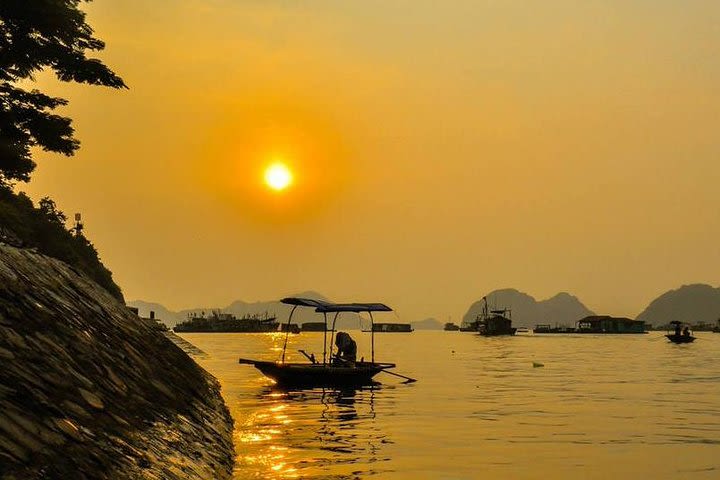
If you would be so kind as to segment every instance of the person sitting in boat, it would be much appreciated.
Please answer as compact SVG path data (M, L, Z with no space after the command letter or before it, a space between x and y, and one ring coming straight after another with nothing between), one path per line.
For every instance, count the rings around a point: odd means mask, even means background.
M336 365L351 366L355 366L357 351L357 346L355 342L347 332L338 332L336 336L335 344L338 350L334 362Z
M690 335L689 327L687 326L685 326L682 332L682 335L686 337L689 337Z

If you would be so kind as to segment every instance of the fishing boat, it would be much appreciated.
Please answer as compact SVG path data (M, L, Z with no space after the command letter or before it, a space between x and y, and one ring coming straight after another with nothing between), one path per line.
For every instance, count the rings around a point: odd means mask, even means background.
M375 362L374 329L370 329L371 339L370 362L363 359L355 362L347 362L334 351L333 339L335 335L335 327L338 316L343 312L368 313L372 327L374 323L373 312L390 312L391 308L381 303L334 303L306 298L290 297L282 299L281 303L293 306L286 324L291 323L294 312L299 307L314 308L317 313L322 313L324 319L322 359L316 357L314 353L309 354L303 350L299 350L308 360L308 362L285 362L289 332L286 333L280 360L276 362L246 359L240 358L238 363L252 365L266 376L276 381L279 385L295 387L335 387L368 385L373 383L373 377L381 371L404 378L409 381L416 380L387 370L395 367L394 363ZM328 314L333 314L332 322L328 323Z
M518 329L512 327L511 312L509 308L489 310L486 297L483 297L484 305L481 313L477 318L479 336L486 336L515 335Z
M200 315L193 313L189 314L187 320L176 325L173 330L177 333L261 333L278 331L278 323L275 316L268 313L257 315L248 315L238 318L233 314L221 312L220 310L213 310L207 318L204 312Z
M685 343L692 343L696 338L690 333L689 326L686 325L681 334L682 322L676 321L671 321L670 324L675 326L675 329L673 333L668 332L665 336L670 342L678 344Z

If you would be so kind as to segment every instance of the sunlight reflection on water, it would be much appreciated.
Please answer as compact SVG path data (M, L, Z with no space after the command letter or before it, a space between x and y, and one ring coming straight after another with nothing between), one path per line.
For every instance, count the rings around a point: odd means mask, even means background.
M670 346L660 334L617 336L524 336L485 339L466 332L419 332L376 336L378 360L398 362L397 372L419 378L419 383L404 385L394 377L379 375L382 385L356 390L337 391L320 389L290 392L279 391L253 367L237 364L237 357L277 360L285 336L276 334L182 334L208 354L197 361L221 381L224 395L236 423L237 479L268 478L352 479L376 476L383 479L418 478L458 479L485 478L668 478L711 479L720 474L717 450L720 440L720 334L700 334L696 344ZM305 333L289 337L288 360L301 360L298 349L312 351L322 347L322 334ZM361 353L369 348L367 336L352 331ZM533 362L545 365L534 369Z

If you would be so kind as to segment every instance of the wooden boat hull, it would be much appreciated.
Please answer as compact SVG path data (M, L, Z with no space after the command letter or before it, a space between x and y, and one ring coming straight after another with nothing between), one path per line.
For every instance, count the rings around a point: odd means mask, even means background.
M516 333L517 329L515 328L510 328L509 330L491 331L480 331L478 334L481 336L514 336Z
M668 340L674 343L690 343L694 341L695 337L691 336L681 335L672 334L669 334L665 335Z
M320 387L351 386L369 385L373 383L372 378L381 371L395 366L394 364L386 363L357 362L355 367L337 366L306 363L287 363L283 364L274 362L240 359L239 364L251 364L266 376L276 381L279 385L290 386Z

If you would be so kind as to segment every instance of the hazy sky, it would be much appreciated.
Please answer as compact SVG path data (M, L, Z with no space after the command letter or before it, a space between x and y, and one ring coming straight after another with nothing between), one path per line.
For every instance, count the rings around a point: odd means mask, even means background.
M312 288L336 300L385 301L407 322L430 316L458 321L471 303L495 288L515 287L540 299L568 290L596 312L634 316L656 295L685 283L720 283L720 3L716 0L388 1L97 0L87 6L89 21L109 46L101 57L128 82L129 92L67 85L39 77L42 87L66 97L82 147L74 158L43 154L31 185L21 187L37 198L50 194L68 214L83 212L87 232L128 298L158 301L173 309L202 305L225 305L236 299L265 300ZM295 184L282 194L272 193L262 184L262 170L275 158L282 158L294 170Z

